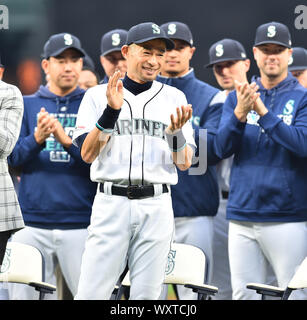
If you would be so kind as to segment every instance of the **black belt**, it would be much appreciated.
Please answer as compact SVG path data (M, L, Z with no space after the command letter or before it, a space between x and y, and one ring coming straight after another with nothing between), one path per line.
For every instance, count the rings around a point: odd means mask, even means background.
M224 199L228 199L229 193L230 192L226 191L222 190L222 198Z
M154 190L154 186L152 185L138 185L122 186L118 186L112 185L111 188L112 195L125 196L129 198L130 199L142 199L150 197L152 197L155 195ZM168 192L168 188L166 184L162 184L162 193L166 193ZM100 192L104 192L104 185L102 182L99 187L100 188Z

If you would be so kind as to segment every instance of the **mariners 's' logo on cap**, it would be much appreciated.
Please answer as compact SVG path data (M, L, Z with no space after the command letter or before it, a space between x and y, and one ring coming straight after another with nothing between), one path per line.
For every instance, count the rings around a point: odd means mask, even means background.
M271 38L275 36L276 34L276 26L272 25L270 25L267 30L267 37L270 37Z
M64 37L64 41L65 45L71 45L73 42L72 36L69 34L65 34Z
M118 33L113 33L111 39L112 37L112 44L113 46L117 46L119 45L121 40L120 39L120 34Z
M160 32L160 27L158 25L154 24L152 24L152 29L154 34L160 34L161 30Z
M217 57L221 57L223 55L224 51L223 44L218 44L215 49L216 51L216 55Z
M241 52L241 56L242 58L246 58L246 54L243 52Z
M168 25L168 32L166 32L170 35L174 35L175 34L177 30L176 29L176 24L172 23Z

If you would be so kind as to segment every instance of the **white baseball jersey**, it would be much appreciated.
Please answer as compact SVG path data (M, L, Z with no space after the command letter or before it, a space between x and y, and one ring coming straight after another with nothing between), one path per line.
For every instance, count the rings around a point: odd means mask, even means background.
M183 92L173 87L153 81L152 87L136 96L124 88L124 102L113 132L108 143L91 165L91 180L97 182L110 181L118 184L157 183L176 184L178 180L176 168L173 162L168 144L164 137L164 131L170 123L170 115L173 114L176 118L176 107L187 106L187 101ZM73 143L81 135L91 131L107 106L106 90L107 83L88 89L81 103L78 114L75 131L73 137ZM187 144L196 147L193 135L193 129L189 121L182 128Z

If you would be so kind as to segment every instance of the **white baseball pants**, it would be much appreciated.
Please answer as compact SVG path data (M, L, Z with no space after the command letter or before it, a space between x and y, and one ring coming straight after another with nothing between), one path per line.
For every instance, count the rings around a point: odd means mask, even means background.
M130 293L130 300L155 300L160 296L164 279L166 266L174 229L174 219L170 193L165 193L154 197L138 200L130 200L125 196L109 195L98 191L94 201L88 238L86 242L85 251L82 259L81 274L76 299L109 300L116 283L128 263L131 284Z
M233 294L233 300L256 300L261 299L261 295L257 294L254 290L247 289L246 284L250 282L266 283L267 261L271 264L277 278L278 286L285 288L295 272L296 269L307 255L307 222L277 223L260 223L236 221L231 220L229 224L229 256ZM291 294L290 299L307 299L306 290L298 290Z

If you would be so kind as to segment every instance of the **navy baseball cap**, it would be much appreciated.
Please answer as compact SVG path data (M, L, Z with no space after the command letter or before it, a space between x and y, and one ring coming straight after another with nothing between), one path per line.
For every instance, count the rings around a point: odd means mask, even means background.
M47 59L50 57L54 57L60 54L67 49L71 48L74 49L79 52L81 57L85 57L85 51L82 49L80 40L75 36L69 33L58 33L60 34L55 34L51 36L45 44L44 47L44 51L42 55L43 58Z
M209 63L205 67L210 68L208 67L213 67L214 64L222 62L227 61L246 60L247 58L246 52L242 44L238 41L231 39L223 39L221 40L216 42L212 45L211 46L209 50Z
M152 40L156 39L160 39L164 40L166 45L166 49L169 50L173 49L175 46L173 41L168 38L163 29L162 29L156 24L152 22L144 22L146 23L141 23L130 28L128 32L126 44L129 45L133 43L138 44L146 42Z
M182 40L186 42L191 46L193 46L193 37L189 27L184 23L175 21L173 22L169 22L164 24L160 26L164 31L167 35L169 38Z
M103 56L109 53L116 51L121 51L121 47L126 43L127 35L127 30L121 29L114 29L104 34L101 39L101 55Z
M287 48L291 48L292 44L291 40L291 36L289 30L287 26L281 23L277 22L268 22L270 23L263 24L258 27L256 31L255 41L254 46L258 46L264 44L276 44L287 47Z
M288 70L290 71L294 71L303 70L307 69L307 51L305 48L299 47L294 47L293 49L292 56L289 61Z
M6 67L2 64L1 57L1 55L0 58L0 67L2 68Z

